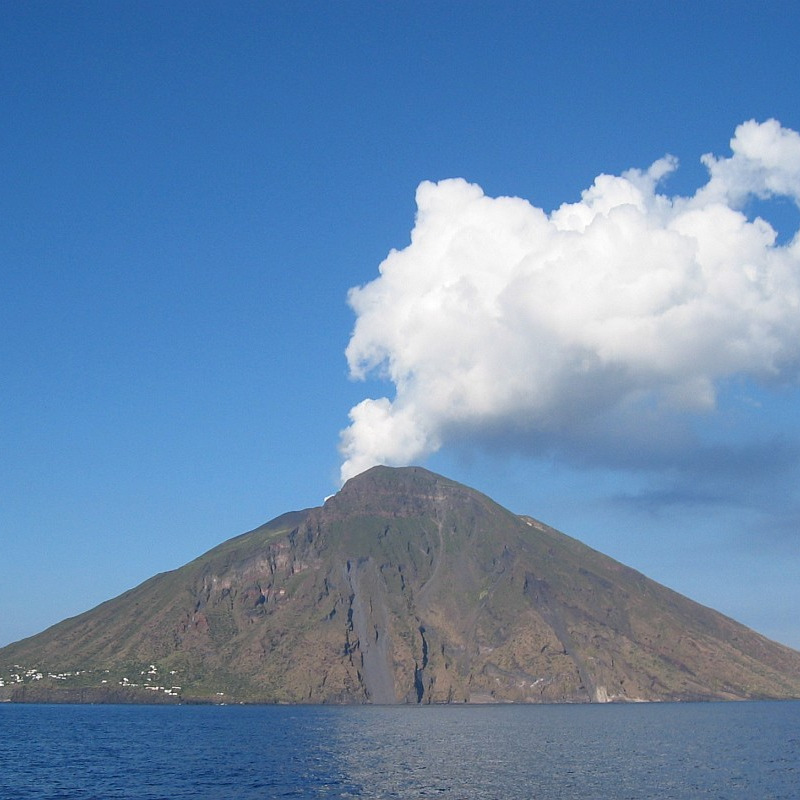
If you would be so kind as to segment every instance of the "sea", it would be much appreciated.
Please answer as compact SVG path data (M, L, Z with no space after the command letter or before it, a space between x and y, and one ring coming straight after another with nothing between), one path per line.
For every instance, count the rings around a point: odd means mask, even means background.
M719 800L797 800L800 796L800 701L781 702L689 703L612 705L358 706L89 706L0 704L0 799L7 800L265 800L269 798L427 798L573 800L623 800L715 798Z

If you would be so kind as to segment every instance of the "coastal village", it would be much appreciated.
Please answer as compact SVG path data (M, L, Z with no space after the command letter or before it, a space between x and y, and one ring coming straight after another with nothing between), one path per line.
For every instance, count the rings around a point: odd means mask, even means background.
M94 678L99 671L106 676L100 679L101 684L114 684L127 689L144 689L178 699L181 695L181 686L174 683L177 670L170 670L162 677L156 664L149 664L132 677L125 675L112 677L109 670L92 670L88 669L59 672L46 672L34 667L29 668L15 663L9 667L0 668L0 688L46 683L77 686L95 682Z

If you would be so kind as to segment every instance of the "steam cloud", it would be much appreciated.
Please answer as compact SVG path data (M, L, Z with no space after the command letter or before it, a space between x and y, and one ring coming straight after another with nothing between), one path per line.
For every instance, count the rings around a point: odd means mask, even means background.
M719 382L735 375L762 382L795 378L800 360L800 234L781 245L770 223L744 213L755 200L786 196L800 206L800 135L770 120L745 122L736 129L729 158L702 157L710 178L691 198L658 194L658 185L678 164L671 156L657 161L646 171L633 169L619 176L600 174L578 203L565 203L549 214L521 198L485 196L480 187L460 179L421 183L415 195L418 209L409 247L388 254L375 281L349 291L349 302L358 319L345 354L354 379L375 375L394 383L395 398L365 399L349 411L351 425L341 433L342 480L378 463L401 465L419 461L452 440L503 441L523 450L558 449L558 442L594 441L611 431L616 442L644 448L670 432L670 421L715 408Z

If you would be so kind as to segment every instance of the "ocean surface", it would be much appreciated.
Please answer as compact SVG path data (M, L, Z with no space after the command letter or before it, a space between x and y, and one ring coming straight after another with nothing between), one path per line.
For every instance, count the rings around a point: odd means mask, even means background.
M439 798L570 800L737 798L752 800L800 798L800 701L743 703L532 706L343 707L232 706L45 706L0 704L0 797L4 800L160 800L261 800L267 798Z

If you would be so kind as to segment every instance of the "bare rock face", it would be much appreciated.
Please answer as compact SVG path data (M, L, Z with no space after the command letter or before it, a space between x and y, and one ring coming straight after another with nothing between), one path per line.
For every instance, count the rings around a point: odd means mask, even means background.
M321 507L283 515L260 528L226 542L178 570L161 574L119 597L33 637L0 650L0 697L15 700L141 702L310 702L319 703L592 702L800 697L800 653L768 640L732 620L675 593L532 518L516 516L475 491L422 469L376 467L353 479Z

